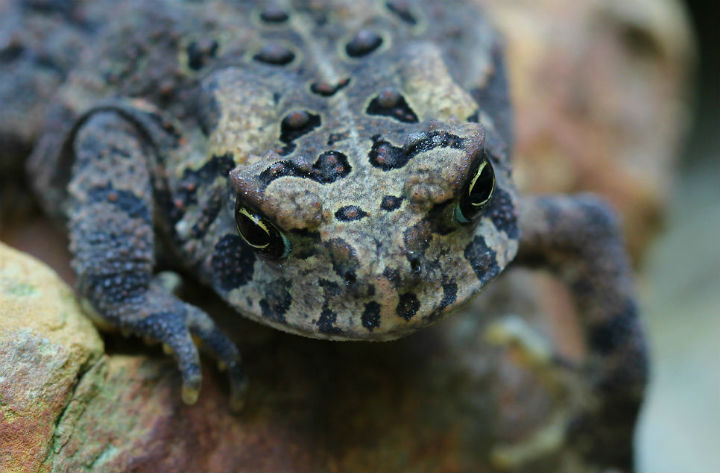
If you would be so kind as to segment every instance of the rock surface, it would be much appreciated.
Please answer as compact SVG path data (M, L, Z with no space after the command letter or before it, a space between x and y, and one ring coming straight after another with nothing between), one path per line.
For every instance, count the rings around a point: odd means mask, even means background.
M89 321L83 316L72 291L49 269L37 261L0 244L0 471L38 471L57 445L56 428L65 407L71 399L78 398L74 389L78 381L101 360L103 349L102 341Z

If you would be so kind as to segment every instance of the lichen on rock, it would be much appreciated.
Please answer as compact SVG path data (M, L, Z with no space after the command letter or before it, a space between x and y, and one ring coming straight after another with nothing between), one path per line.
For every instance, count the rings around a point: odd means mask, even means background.
M56 434L56 424L62 416L78 382L86 372L102 360L103 343L93 326L83 315L71 289L51 270L31 257L0 243L0 471L38 471L52 453L53 438Z

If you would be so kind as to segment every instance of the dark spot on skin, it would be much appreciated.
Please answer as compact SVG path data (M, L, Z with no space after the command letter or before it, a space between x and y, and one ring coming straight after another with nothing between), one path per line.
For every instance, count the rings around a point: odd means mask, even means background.
M358 32L348 43L345 49L348 56L355 58L361 57L369 54L376 50L383 42L382 37L374 31L363 29Z
M320 126L321 122L319 115L314 114L301 110L297 110L289 113L281 122L281 131L280 140L287 145L280 151L281 156L291 153L295 147L294 140L310 132L314 129Z
M381 168L384 171L401 168L408 162L409 158L402 148L394 146L388 142L383 140L376 140L369 154L370 161L373 166Z
M21 57L25 49L23 45L18 37L11 36L5 43L3 46L0 46L0 61L5 62L11 62Z
M211 260L212 274L214 280L214 284L220 288L223 293L244 285L252 279L256 257L255 252L245 244L239 235L230 234L222 237L214 247Z
M357 281L357 279L356 275L354 271L347 271L349 272L345 273L344 278L346 286L354 286Z
M410 257L409 260L410 265L412 274L417 275L419 275L422 271L422 264L419 258L415 257Z
M111 204L131 218L135 218L140 219L149 224L152 223L151 214L145 202L139 197L132 192L127 190L117 190L112 187L112 183L105 186L92 188L88 193L87 198L89 203L98 203L102 202Z
M41 12L46 14L55 13L61 13L65 15L70 15L76 7L75 2L68 0L36 0L32 1L26 1L21 3L21 7L37 12Z
M329 252L333 268L337 275L344 279L350 273L355 274L360 265L355 253L353 247L341 239L335 238L327 242L326 246Z
M197 111L198 124L202 132L205 136L208 136L216 129L220 119L221 109L213 92L209 91L202 91L202 93L196 95L194 106Z
M304 229L300 230L291 230L293 243L292 250L294 258L302 259L306 259L316 254L321 243L321 237L319 232L312 232Z
M272 164L259 174L258 179L263 185L263 187L267 187L270 183L279 178L289 176L304 177L302 171L298 169L297 165L290 161L280 161Z
M427 220L430 224L430 228L431 232L441 235L446 235L456 230L458 226L454 224L455 221L453 217L449 216L453 213L454 206L452 201L449 201L434 205L428 213Z
M359 220L369 215L365 212L358 206L350 205L341 208L337 210L335 214L335 218L340 221L354 221Z
M318 284L323 289L324 297L326 301L334 297L336 297L342 293L340 286L334 282L330 281L326 279L319 279ZM326 302L325 305L328 303Z
M443 297L437 309L441 311L454 303L455 303L457 295L457 283L452 282L442 284L443 292Z
M424 219L416 224L406 229L403 236L406 251L410 254L415 255L422 255L428 247L432 238L432 234L429 222Z
M281 23L286 22L289 18L288 14L282 9L275 5L266 5L260 13L260 18L263 22L268 23Z
M464 139L450 133L435 131L436 132L424 133L423 138L414 142L407 147L407 153L414 156L420 153L429 151L438 148L442 148L463 149L464 145Z
M370 115L387 116L406 123L418 123L418 117L410 107L404 98L396 91L391 89L387 89L382 91L371 101L365 112Z
M319 318L316 323L318 329L321 333L336 334L341 334L342 330L334 326L337 319L337 314L329 309L329 300L334 297L337 297L341 292L340 287L335 283L324 279L320 279L319 284L323 289L323 296L324 300L322 310Z
M464 251L464 256L469 262L477 277L483 286L498 275L500 271L496 258L496 253L487 246L484 239L477 235L466 247Z
M319 117L314 116L305 111L299 110L290 113L282 120L282 128L287 135L288 133L288 141L298 137L290 135L293 133L298 133L302 134L302 131L315 120L320 118Z
M368 331L372 332L374 328L380 327L380 313L381 305L374 301L371 301L365 305L364 313L361 316L361 320L362 324Z
M381 209L389 212L398 209L402 205L403 198L390 195L387 195L383 197L381 204Z
M314 21L316 26L321 27L327 24L328 18L326 13L320 10L316 9L314 9L311 14L310 16L312 17Z
M67 77L67 68L60 64L56 59L52 57L46 52L41 52L35 55L34 59L34 65L36 65L40 68L46 69L52 71L57 74L64 78Z
M496 186L492 200L492 205L489 211L489 215L493 223L500 231L504 231L510 239L518 239L519 233L517 221L518 215L511 198L510 194Z
M464 143L463 139L453 134L441 132L434 132L430 133L425 133L422 138L405 147L396 147L384 140L378 135L372 136L373 146L369 154L369 158L372 165L386 171L400 168L406 165L409 160L421 153L429 151L436 148L444 148L463 149Z
M406 293L401 295L400 296L399 301L396 310L397 315L408 321L416 314L420 307L420 303L415 294L411 293Z
M291 296L287 288L291 286L290 280L279 279L267 285L264 292L266 297L261 299L259 303L263 317L276 322L283 323L286 321L284 315L289 308L292 301Z
M327 142L327 146L334 146L335 144L348 138L348 133L346 132L342 132L344 133L331 133L328 138Z
M159 93L163 99L168 100L174 95L175 91L175 84L173 80L169 79L165 79L159 84L158 89Z
M390 268L386 268L383 272L383 276L387 278L393 285L395 289L398 289L400 282L400 274L398 270Z
M203 192L202 188L207 186L214 182L219 177L227 178L228 174L235 166L232 153L227 153L220 156L214 156L201 167L195 170L187 168L184 170L177 189L170 202L171 207L169 213L171 220L175 222L179 221L184 213L186 208L190 206L198 203L197 197L198 191Z
M191 238L200 239L205 236L209 228L218 216L223 204L223 196L225 195L216 191L203 206L201 214L191 230Z
M633 303L628 303L624 309L610 318L590 325L588 338L590 347L593 351L605 356L617 351L626 343L633 334L637 323L637 310Z
M444 315L445 309L456 302L457 298L457 293L458 287L456 283L452 281L448 282L443 282L442 286L443 290L443 296L437 308L428 316L428 320L433 321L437 320Z
M320 317L317 322L318 329L321 333L332 334L340 334L343 332L339 328L334 326L337 318L337 314L331 310L326 306L324 306L321 313Z
M330 97L343 88L347 86L350 82L350 78L344 78L335 85L329 84L325 82L315 82L311 84L310 89L312 93L326 97Z
M160 128L169 137L173 138L175 142L172 146L176 146L177 142L182 136L179 130L174 126L172 122L168 121L165 117L158 113L146 112L141 112L142 114L138 118L141 122L148 118L154 125Z
M391 0L386 2L386 7L403 21L411 25L417 24L417 20L414 16L410 10L409 2L406 0Z
M322 184L328 184L345 177L349 174L352 168L348 162L347 156L337 151L328 151L321 154L313 165L308 169L303 169L295 163L290 161L283 161L274 163L261 173L258 178L265 188L273 181L281 177L291 176L294 177L307 178Z
M209 39L201 39L203 40L194 41L189 44L186 49L186 52L188 60L188 67L191 69L196 71L201 69L209 63L211 59L215 57L218 49L218 45L217 41Z
M262 48L258 53L253 56L253 59L260 62L271 65L282 66L286 65L293 61L296 54L286 47L275 43L269 43Z

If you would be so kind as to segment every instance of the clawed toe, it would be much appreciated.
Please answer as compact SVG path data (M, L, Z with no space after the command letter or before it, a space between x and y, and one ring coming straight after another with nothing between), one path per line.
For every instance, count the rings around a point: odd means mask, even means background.
M230 384L230 406L233 411L240 411L244 404L244 397L247 390L247 379L241 363L240 353L235 345L214 323L207 314L192 306L188 306L188 325L189 329L207 351L211 353L227 371Z
M227 369L230 382L230 408L234 411L240 410L243 404L244 394L247 388L246 376L241 366L239 351L235 345L215 324L209 316L196 307L186 304L166 293L160 291L148 295L146 307L156 307L162 309L126 325L126 329L149 341L162 343L165 353L173 355L177 362L182 379L182 400L187 404L193 404L198 400L202 382L202 377L197 342Z
M240 364L229 368L230 386L230 409L234 412L240 412L244 406L248 383L247 382L247 378Z

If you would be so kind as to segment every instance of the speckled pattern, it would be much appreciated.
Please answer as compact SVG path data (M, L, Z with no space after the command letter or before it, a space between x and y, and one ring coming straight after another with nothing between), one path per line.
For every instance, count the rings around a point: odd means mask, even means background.
M304 336L338 340L390 340L437 321L468 300L505 269L522 246L518 208L523 208L511 178L511 117L500 40L478 9L467 2L395 1L149 1L125 1L19 3L12 11L20 26L14 52L1 55L0 60L33 69L45 66L37 57L23 53L22 23L39 30L40 17L67 22L67 34L77 45L74 66L59 62L55 66L63 83L40 123L21 124L0 115L0 135L15 136L20 125L34 128L40 136L28 165L34 186L48 211L67 220L80 292L96 316L127 331L167 343L179 360L186 402L197 398L201 378L193 335L229 368L235 405L240 405L244 379L237 349L202 311L177 299L152 278L158 250L210 286L238 312L261 323ZM594 242L592 231L606 232L595 206L573 206L589 220L590 238L555 242L552 219L570 226L584 222L561 204L530 213L529 222L541 215L551 252L565 244L611 247L618 266L606 267L604 258L583 260L594 277L572 281L582 309L591 312L588 339L602 361L616 355L631 339L641 338L634 309L619 313L598 307L598 294L629 291L629 273L616 233ZM19 87L11 73L0 93ZM600 282L611 287L603 292L580 285ZM52 45L50 53L65 59L67 51ZM584 256L582 252L567 252L568 261ZM536 247L539 236L532 234L527 247ZM627 375L644 380L642 368ZM623 276L604 280L606 272Z

